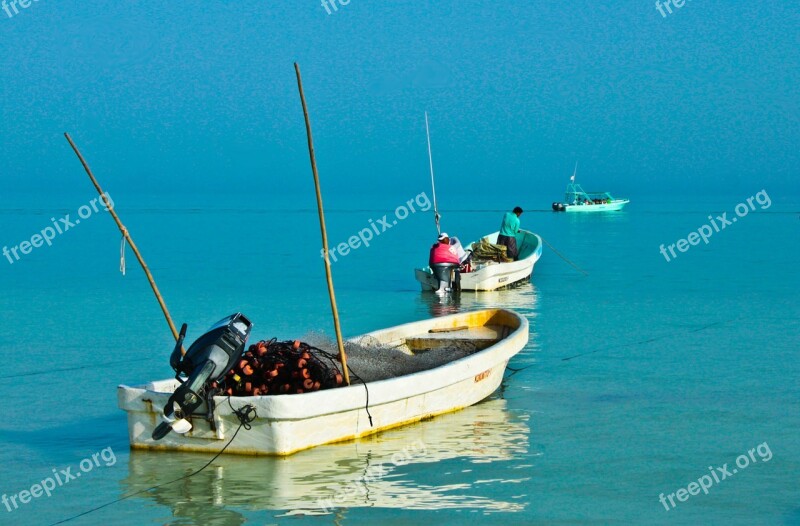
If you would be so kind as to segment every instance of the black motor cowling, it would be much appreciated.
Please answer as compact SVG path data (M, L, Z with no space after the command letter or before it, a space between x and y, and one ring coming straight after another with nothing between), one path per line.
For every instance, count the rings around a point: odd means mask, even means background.
M458 288L453 282L455 273L460 266L452 263L435 263L430 265L432 271L434 276L438 281L439 284L437 292L450 292Z
M252 328L252 324L241 312L220 320L192 344L185 355L181 355L182 345L188 325L183 325L178 340L170 358L170 364L176 372L176 378L181 384L169 399L163 411L162 421L152 433L153 440L160 440L173 430L179 433L187 433L191 428L191 424L185 418L190 415L203 403L203 395L208 384L221 378L232 368L237 359L241 357Z

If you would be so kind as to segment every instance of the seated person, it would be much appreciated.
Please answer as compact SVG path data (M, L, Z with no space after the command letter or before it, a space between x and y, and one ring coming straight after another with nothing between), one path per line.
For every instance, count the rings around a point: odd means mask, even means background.
M430 251L429 265L451 263L456 265L460 265L461 261L458 254L456 245L450 245L450 239L447 233L442 232L438 238L437 243L433 245Z
M449 235L443 232L438 238L437 243L433 245L430 251L429 264L432 268L434 264L451 264L455 266L454 279L452 285L452 289L456 291L460 291L460 273L459 268L461 264L456 245L451 245Z

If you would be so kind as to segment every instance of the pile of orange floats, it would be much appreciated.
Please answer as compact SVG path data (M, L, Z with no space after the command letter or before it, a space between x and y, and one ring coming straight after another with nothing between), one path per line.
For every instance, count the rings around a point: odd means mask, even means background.
M239 396L253 396L303 393L338 387L343 384L343 377L336 356L298 340L279 342L274 339L251 345L224 378L209 385L213 391L222 395Z

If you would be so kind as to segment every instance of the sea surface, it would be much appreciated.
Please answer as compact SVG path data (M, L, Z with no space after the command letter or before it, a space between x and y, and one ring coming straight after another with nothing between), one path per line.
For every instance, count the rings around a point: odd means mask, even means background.
M338 188L326 201L330 245L339 245L385 216L390 228L332 264L344 336L454 312L490 307L513 308L530 320L530 343L511 361L503 385L490 399L471 408L361 440L320 447L283 459L222 456L198 474L166 485L205 466L212 455L129 452L125 414L117 408L116 386L170 377L171 333L129 247L125 277L119 271L120 234L108 213L100 210L17 260L0 257L0 344L3 405L0 427L0 494L16 497L17 507L0 503L1 524L51 524L72 518L75 525L404 524L725 524L800 524L800 272L800 206L777 196L709 237L669 261L658 251L710 223L709 215L735 217L735 206L762 189L754 188L752 194L689 199L636 197L624 212L594 215L557 214L547 210L553 197L514 192L507 204L439 196L444 229L466 242L497 230L504 210L523 205L522 226L541 235L548 243L530 282L510 290L445 299L419 291L412 269L425 263L436 234L431 210L414 212L394 224L396 208L417 195L355 197ZM296 339L318 332L333 333L320 249L319 225L313 197L203 196L159 197L113 195L114 205L148 263L177 324L188 322L190 342L218 319L240 310L255 322L253 338ZM0 246L17 246L68 214L72 223L95 195L89 192L55 197L5 195L0 202ZM20 493L65 470L80 475L23 504ZM706 493L692 484L716 479ZM364 473L381 473L365 483Z

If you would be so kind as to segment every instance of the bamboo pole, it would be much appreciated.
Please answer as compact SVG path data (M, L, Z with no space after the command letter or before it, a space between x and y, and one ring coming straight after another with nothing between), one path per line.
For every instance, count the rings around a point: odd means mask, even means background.
M318 172L316 164L310 120L304 94L299 65L294 63L299 91L303 110L307 134L309 152L312 171L315 186L324 255L324 262L329 295L330 299L340 360L342 364L345 382L350 386L350 380L345 351L342 338L330 264L326 228Z
M106 207L137 258L144 271L152 289L157 299L175 340L179 340L179 334L168 311L167 307L160 293L152 275L137 247L129 233L112 207L87 163L68 133L64 134L70 145L79 159L94 186L101 197ZM182 345L181 351L184 356L186 352Z

